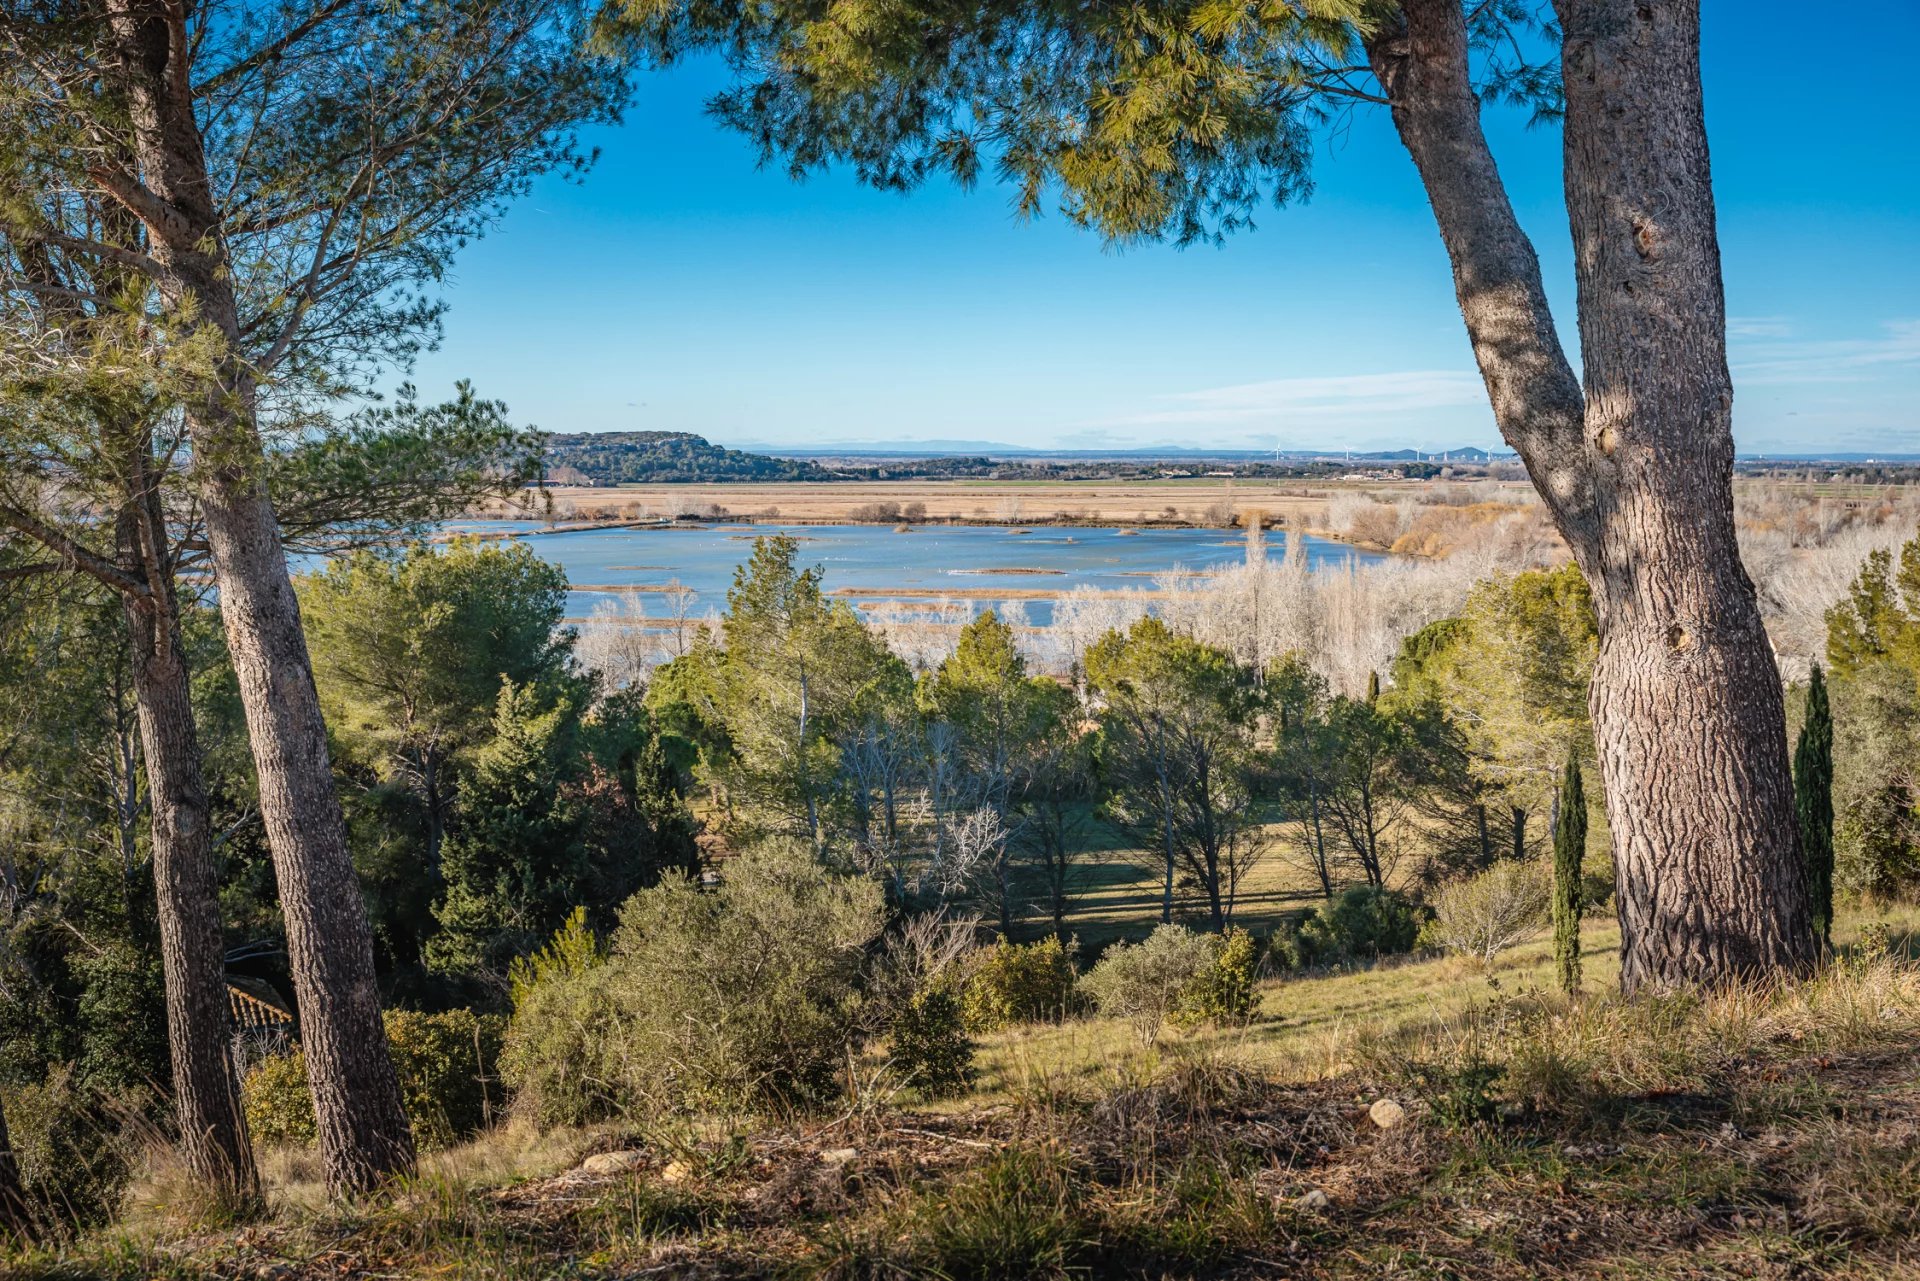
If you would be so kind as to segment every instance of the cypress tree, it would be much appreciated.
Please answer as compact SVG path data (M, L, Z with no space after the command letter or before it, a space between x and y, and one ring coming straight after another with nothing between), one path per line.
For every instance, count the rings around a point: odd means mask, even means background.
M1834 860L1832 787L1833 783L1833 726L1823 672L1816 662L1807 690L1805 718L1794 753L1794 783L1796 814L1805 865L1815 940L1824 948L1830 946Z
M1556 969L1563 989L1570 994L1578 992L1581 980L1580 925L1583 908L1582 866L1587 834L1587 812L1578 758L1570 752L1563 779L1554 834L1554 890L1552 902Z

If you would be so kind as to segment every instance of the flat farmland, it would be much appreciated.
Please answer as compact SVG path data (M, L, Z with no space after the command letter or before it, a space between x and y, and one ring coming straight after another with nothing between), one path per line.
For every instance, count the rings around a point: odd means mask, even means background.
M1128 525L1152 523L1231 524L1256 510L1269 522L1319 519L1330 493L1342 488L1412 496L1422 492L1422 482L1368 480L1332 483L1211 478L1171 478L1163 480L1046 482L1030 481L874 481L682 484L549 488L557 517L576 519L629 519L719 510L735 518L789 522L855 523L885 520L887 506L925 508L915 519L999 523L1070 523ZM1495 482L1476 482L1492 498Z

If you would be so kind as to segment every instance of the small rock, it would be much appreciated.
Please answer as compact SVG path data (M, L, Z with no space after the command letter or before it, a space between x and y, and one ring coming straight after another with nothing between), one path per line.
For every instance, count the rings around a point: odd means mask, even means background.
M842 1166L852 1161L857 1155L857 1150L853 1148L840 1148L821 1151L820 1156L821 1163L831 1166Z
M1594 1143L1585 1145L1577 1144L1570 1144L1563 1147L1562 1151L1563 1155L1574 1158L1600 1159L1619 1155L1622 1149L1617 1145Z
M614 1174L638 1168L646 1163L646 1154L638 1150L624 1150L597 1154L587 1157L579 1168L587 1174Z
M1403 1123L1407 1116L1405 1108L1396 1100L1389 1098L1382 1098L1373 1103L1368 1111L1368 1116L1375 1125L1382 1129L1391 1129Z
M1330 1202L1328 1196L1323 1190L1315 1188L1308 1191L1296 1199L1295 1204L1296 1209L1304 1212L1315 1213L1323 1212L1329 1208Z
M1502 1123L1513 1124L1525 1119L1526 1109L1524 1105L1516 1102L1508 1101L1499 1104L1496 1108L1496 1116Z
M676 1160L669 1163L660 1173L660 1180L665 1183L672 1184L680 1183L689 1179L693 1173L691 1167L681 1160Z

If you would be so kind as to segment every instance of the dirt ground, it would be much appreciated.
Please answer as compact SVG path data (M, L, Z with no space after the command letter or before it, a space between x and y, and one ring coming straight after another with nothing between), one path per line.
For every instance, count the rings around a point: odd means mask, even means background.
M564 1171L492 1187L431 1180L385 1204L63 1260L21 1260L21 1275L267 1279L446 1277L708 1278L791 1277L1483 1278L1892 1278L1920 1276L1912 1198L1920 1156L1920 1094L1911 1043L1853 1055L1786 1056L1730 1069L1806 1100L1753 1116L1751 1083L1689 1096L1656 1089L1620 1096L1618 1123L1570 1125L1522 1110L1495 1123L1463 1127L1446 1119L1446 1105L1364 1077L1285 1085L1202 1064L1095 1100L1054 1100L931 1115L882 1109L705 1141L606 1131L582 1141ZM1197 1159L1241 1172L1196 1194L1186 1183ZM1372 1104L1386 1098L1406 1117L1383 1127Z

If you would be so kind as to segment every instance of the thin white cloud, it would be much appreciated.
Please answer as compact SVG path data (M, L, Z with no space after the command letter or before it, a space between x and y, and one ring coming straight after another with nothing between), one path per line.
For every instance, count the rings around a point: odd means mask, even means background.
M1813 383L1860 383L1906 367L1920 367L1920 318L1884 322L1882 335L1876 338L1802 341L1742 343L1731 366L1737 387Z
M1782 316L1757 316L1753 317L1729 317L1727 321L1727 335L1732 340L1767 338L1779 339L1789 337L1793 331L1789 318Z
M1277 379L1174 394L1159 398L1164 406L1109 420L1108 426L1135 426L1193 424L1340 422L1413 414L1445 407L1486 405L1486 391L1478 374L1445 370L1420 370L1387 373Z

